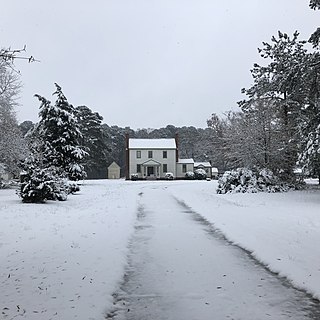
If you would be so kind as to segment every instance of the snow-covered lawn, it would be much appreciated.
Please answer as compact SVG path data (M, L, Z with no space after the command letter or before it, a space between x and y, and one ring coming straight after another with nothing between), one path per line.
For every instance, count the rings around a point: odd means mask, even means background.
M214 194L216 183L206 182L197 182L193 185L187 184L172 187L171 189L175 197L183 201L191 208L202 215L226 236L232 242L251 252L253 256L267 266L271 270L291 280L295 286L306 290L320 300L320 189L312 189L301 191L292 191L284 193L231 194L221 195Z
M126 259L127 245L136 213L136 189L122 181L87 181L77 195L70 196L66 202L48 202L44 204L23 204L12 190L0 190L0 282L0 299L1 319L10 319L18 315L26 319L103 319L102 313L112 304L112 293L117 287L117 281L121 280Z
M320 190L297 191L279 194L235 194L215 195L216 181L179 181L141 182L100 180L102 181L86 181L79 194L70 196L67 202L48 202L44 204L23 204L15 194L15 190L0 190L0 305L1 319L11 319L15 317L29 319L103 319L103 315L112 305L112 295L122 279L128 251L127 244L133 233L140 193L145 188L162 187L211 222L233 242L245 248L271 269L290 279L295 285L305 289L320 299L320 251L318 246L320 242Z

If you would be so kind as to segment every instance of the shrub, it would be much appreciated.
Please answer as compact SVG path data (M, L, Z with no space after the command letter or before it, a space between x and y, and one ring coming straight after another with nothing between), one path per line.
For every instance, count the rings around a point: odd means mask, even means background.
M131 175L131 180L134 181L138 180L138 174L136 173L132 174Z
M205 180L207 177L206 171L203 169L198 169L194 171L195 177L195 179L200 180Z
M221 194L230 193L254 193L262 191L265 192L279 192L286 191L290 188L288 185L283 183L273 174L271 170L267 169L263 169L255 172L249 169L245 168L239 168L234 170L225 172L218 182L217 193Z
M58 200L63 201L67 199L67 186L65 182L56 175L54 170L47 168L42 169L40 168L35 168L21 174L21 182L20 186L19 195L22 199L23 202L30 203L42 203L48 200Z
M80 186L74 181L67 181L66 184L68 188L68 194L73 194L79 191L80 191Z
M168 171L165 175L165 179L168 180L173 180L174 178L174 177L173 173L169 172Z
M194 180L195 178L195 173L191 171L187 171L189 172L186 172L185 177L185 179L190 180Z

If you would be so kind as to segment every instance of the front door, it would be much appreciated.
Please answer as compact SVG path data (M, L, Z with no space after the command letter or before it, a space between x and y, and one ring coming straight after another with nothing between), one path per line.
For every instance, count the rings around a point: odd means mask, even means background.
M147 176L151 176L154 175L154 167L147 167Z

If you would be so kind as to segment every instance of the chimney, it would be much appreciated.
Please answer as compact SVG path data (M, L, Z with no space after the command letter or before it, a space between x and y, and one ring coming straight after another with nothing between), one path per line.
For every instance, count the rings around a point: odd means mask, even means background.
M125 167L126 165L125 169L125 172L126 180L129 180L129 133L126 133L125 136Z
M178 147L179 146L178 142L179 144L178 133L175 134L176 149L176 162L180 161L179 160L179 156Z

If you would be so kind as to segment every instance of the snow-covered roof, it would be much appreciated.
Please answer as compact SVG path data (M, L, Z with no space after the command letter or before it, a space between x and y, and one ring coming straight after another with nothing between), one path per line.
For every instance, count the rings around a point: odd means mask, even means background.
M176 149L176 143L175 139L171 138L169 139L129 139L129 149Z
M211 166L210 162L195 162L194 165L196 167L200 166L205 167L211 167Z
M191 158L189 159L178 159L178 163L183 164L193 164L194 162L195 161Z

